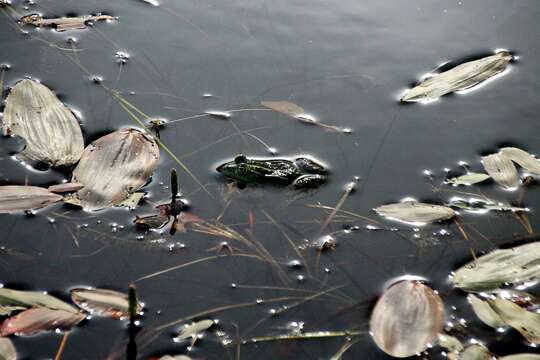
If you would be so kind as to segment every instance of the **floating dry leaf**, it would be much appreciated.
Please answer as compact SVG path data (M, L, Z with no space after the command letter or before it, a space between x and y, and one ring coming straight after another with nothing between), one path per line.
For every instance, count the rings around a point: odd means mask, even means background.
M107 15L90 15L78 17L66 17L46 19L39 14L32 14L22 17L20 20L22 23L32 25L38 27L54 27L58 31L74 30L79 29L84 29L89 22L102 21L114 20L115 18L111 16Z
M472 306L473 310L478 318L484 323L489 326L496 329L505 326L505 322L501 318L491 307L488 301L480 298L473 294L469 294L467 297L468 303Z
M482 182L490 178L490 176L486 174L482 173L474 173L470 172L470 173L449 179L445 181L447 184L458 185L471 185Z
M396 283L386 290L376 304L371 315L370 324L370 330L374 340L378 347L389 355L402 358L412 356L425 350L432 344L434 344L443 327L444 317L444 305L438 294L429 287L418 281L407 280Z
M10 339L6 338L0 338L0 360L17 360L17 353L15 347Z
M205 331L214 325L214 320L202 320L185 326L181 329L179 334L175 339L175 341L180 341L188 339L197 337L197 335Z
M427 102L435 100L444 95L453 92L468 89L503 71L513 58L511 54L505 51L501 51L494 55L461 64L447 71L432 76L421 82L413 88L406 91L400 100L406 102Z
M453 336L443 333L445 334L439 334L438 339L438 344L442 347L446 349L448 354L448 359L453 360L459 360L459 355L464 349L463 345L458 339Z
M507 356L499 357L498 360L540 360L540 354L524 353L522 354L516 354Z
M122 206L126 207L131 210L135 209L143 198L144 198L145 194L146 193L140 192L136 192L132 194L127 198L118 204L118 206Z
M482 163L487 173L498 183L505 187L509 188L513 188L519 186L519 179L517 170L514 164L509 158L502 154L500 153L486 156L482 158Z
M6 104L4 113L3 128L5 135L16 135L24 139L26 143L25 149L17 155L21 159L41 162L53 166L72 165L80 159L84 146L80 125L71 110L62 103L50 89L36 81L28 79L24 79L16 84L11 90L6 100Z
M74 192L84 188L84 184L78 183L69 182L67 183L49 186L47 190L54 193L63 193Z
M491 354L488 349L484 346L479 344L469 345L461 354L460 353L459 360L492 360L492 358Z
M478 199L472 198L467 200L457 197L452 198L448 206L476 212L497 211L527 212L530 209L519 207L515 207L507 204L499 203L489 200Z
M0 288L0 315L9 315L12 311L35 307L43 307L56 310L62 310L73 313L78 313L78 309L69 304L43 292L31 291L22 291L5 288Z
M512 147L506 147L501 149L500 153L516 163L524 169L536 175L540 175L540 161L534 157L534 156L527 152L518 148Z
M450 208L445 206L422 203L414 201L405 201L405 202L383 205L373 209L375 211L382 216L394 220L410 223L418 223L423 224L436 222L450 219L455 216L455 212Z
M6 185L8 186L0 186L0 214L13 213L41 208L63 200L62 196L50 192L46 189L39 187L29 186Z
M534 344L540 343L540 314L534 311L530 311L509 300L497 298L489 301L491 307L500 317L504 322L506 324L512 327L522 334L528 341Z
M5 320L0 327L0 336L8 336L13 334L20 335L32 335L40 332L58 329L69 329L77 324L86 317L81 313L75 313L62 310L55 310L41 307L27 310Z
M517 285L525 283L538 281L540 277L540 267L538 264L540 260L540 242L536 242L507 249L493 251L476 259L458 269L451 280L456 287L469 291L479 291L497 289L506 284L510 284Z
M68 198L66 202L83 207L88 210L97 210L119 204L146 184L159 163L159 150L153 136L135 129L121 129L98 139L86 147L79 163L73 172L72 182L81 182L85 187Z
M291 102L285 101L262 101L260 104L268 108L294 118L299 117L297 116L305 115L305 110L301 107Z
M90 288L76 288L71 290L71 299L80 308L94 315L119 319L128 316L128 310L129 306L128 299L128 295L123 293L111 290Z

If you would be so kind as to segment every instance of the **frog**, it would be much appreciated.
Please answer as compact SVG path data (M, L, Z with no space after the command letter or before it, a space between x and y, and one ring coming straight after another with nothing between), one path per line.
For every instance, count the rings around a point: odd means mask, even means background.
M280 185L291 185L296 189L305 189L318 187L326 181L327 170L323 165L307 157L298 157L291 160L283 158L259 159L249 159L243 154L238 154L232 161L228 161L217 167L216 171L222 174L227 178L236 182L239 188L243 188L249 185L271 184Z

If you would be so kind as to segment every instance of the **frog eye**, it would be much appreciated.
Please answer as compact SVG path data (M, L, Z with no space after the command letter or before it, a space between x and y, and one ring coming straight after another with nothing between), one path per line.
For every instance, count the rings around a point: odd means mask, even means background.
M245 155L241 154L237 155L234 159L234 162L237 164L239 164L247 162L247 159Z
M245 164L239 164L237 168L238 174L242 176L246 174L247 172L247 168Z

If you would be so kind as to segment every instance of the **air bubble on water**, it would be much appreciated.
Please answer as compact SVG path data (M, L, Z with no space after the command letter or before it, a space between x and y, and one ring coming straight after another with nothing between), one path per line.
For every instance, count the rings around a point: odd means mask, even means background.
M105 79L101 76L97 75L91 75L89 79L93 82L97 84L101 84L104 80Z
M366 225L365 228L367 230L375 231L376 230L380 230L380 228L373 225Z
M468 163L466 161L460 160L459 162L458 160L458 165L461 166L468 166Z
M431 177L433 174L431 170L427 169L425 169L424 171L423 169L423 174L428 177Z
M67 43L73 45L77 44L78 42L77 38L73 37L68 37L66 40Z
M306 279L305 278L303 275L299 275L296 277L297 281L302 282Z
M352 129L348 128L343 128L342 131L344 134L351 134L353 132Z
M255 303L256 301L256 304L262 304L263 303L263 299L256 299Z
M326 273L330 273L332 271L328 268L324 268L324 272Z
M9 70L10 68L11 70L11 65L5 63L1 63L3 64L0 64L0 70L5 71Z
M299 260L295 259L294 259L290 261L289 261L287 265L292 268L298 268L302 266L302 264Z
M231 288L234 288L232 289L237 288L237 284L236 283L232 283L231 286Z
M145 236L143 235L137 235L136 238L136 240L144 240Z
M278 152L278 150L276 148L272 147L268 147L267 149L270 154L272 155L276 155Z
M49 223L54 224L55 223L55 219L51 217L48 218Z
M209 93L204 93L203 92L202 97L206 98L210 98L213 97L213 94Z
M273 308L272 307L269 311L269 314L274 315L278 314L277 313L277 310Z

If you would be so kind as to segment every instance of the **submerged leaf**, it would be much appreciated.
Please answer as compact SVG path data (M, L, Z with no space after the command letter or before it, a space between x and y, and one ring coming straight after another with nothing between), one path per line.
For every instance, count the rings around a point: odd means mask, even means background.
M509 158L504 155L499 153L486 156L482 158L482 163L487 173L498 183L505 187L509 188L513 188L519 186L519 179L517 170L515 166Z
M516 163L524 169L536 175L540 175L540 161L533 156L527 152L518 148L512 147L506 147L501 149L500 153Z
M4 134L20 136L26 143L25 149L17 155L22 159L27 159L44 163L53 166L71 165L77 162L81 156L84 146L80 125L70 109L62 103L50 89L34 80L24 79L16 84L11 90L6 100L3 125Z
M62 310L73 313L78 313L78 309L69 304L43 292L31 291L22 291L5 288L0 288L0 315L8 315L11 311L24 309L34 307L43 307L56 310Z
M476 315L482 322L491 327L496 329L505 326L505 322L501 318L491 307L488 300L484 300L470 293L467 297L468 302L472 307Z
M128 307L129 307L127 294L121 293L116 291L103 289L85 288L77 288L71 290L71 299L80 308L94 315L119 319L128 316Z
M22 17L20 20L22 23L32 25L38 27L54 27L58 31L74 30L79 29L84 29L89 22L101 21L110 20L114 20L113 16L105 15L90 15L78 17L66 17L46 19L38 14L32 14Z
M126 207L131 210L135 209L143 198L144 198L145 194L145 193L141 192L137 192L132 194L127 198L118 204L118 206L122 206Z
M202 321L195 322L189 325L187 325L181 329L179 334L175 339L176 341L180 341L188 339L197 337L197 335L205 331L215 324L213 320L200 320Z
M146 184L159 163L159 149L153 137L136 129L121 129L98 139L86 147L79 163L73 172L72 182L81 182L86 186L65 201L82 207L88 210L98 210L119 204Z
M6 338L0 338L0 360L17 360L17 353L15 347L10 339Z
M467 173L467 174L457 177L452 178L445 181L447 184L460 185L471 185L482 182L490 178L490 176L486 174L482 173Z
M135 220L133 221L137 227L144 230L157 229L161 228L166 225L169 221L169 216L161 214L151 215L142 217L136 216Z
M380 215L387 218L409 223L431 223L450 219L455 216L455 212L450 208L445 206L422 203L414 201L407 201L405 202L397 203L380 206L373 209L375 211Z
M492 308L506 324L512 327L522 334L528 341L534 344L540 343L540 314L533 311L530 311L516 304L509 300L497 298L489 301Z
M16 315L5 320L0 327L0 336L8 336L13 334L22 335L32 335L40 332L58 329L69 329L77 324L86 317L81 313L75 313L62 310L54 310L47 308L31 308L33 309L26 310Z
M540 266L538 266L540 259L540 242L536 242L515 247L510 249L496 250L482 256L458 269L451 280L456 287L469 291L479 291L497 289L506 284L512 284L516 285L529 282L535 282L539 280L540 276Z
M406 102L426 102L435 100L444 95L452 92L464 90L472 87L503 71L513 58L511 54L505 51L502 51L497 54L461 64L449 70L439 74L435 74L420 83L413 88L406 91L400 100Z
M47 190L54 193L65 193L78 191L84 187L84 185L80 183L75 183L69 182L67 183L49 186Z
M53 193L44 188L32 186L25 186L9 185L7 186L0 186L0 214L4 213L13 213L41 208L63 200L62 196Z
M425 350L437 340L438 335L443 328L444 316L444 305L439 295L430 288L418 281L407 280L396 283L386 290L376 304L371 315L370 328L373 338L378 347L389 355L402 358L412 356Z

